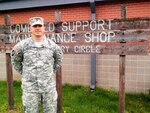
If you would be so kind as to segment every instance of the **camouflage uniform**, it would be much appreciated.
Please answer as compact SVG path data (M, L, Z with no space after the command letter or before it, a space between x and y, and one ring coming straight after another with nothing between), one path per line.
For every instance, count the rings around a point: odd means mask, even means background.
M57 97L56 86L55 73L59 68L62 61L62 54L63 54L60 48L52 41L46 38L45 38L40 47L36 46L36 44L32 39L31 37L22 41L15 45L18 51L12 50L11 55L12 64L17 71L22 75L22 87L23 93L22 97L24 109L25 113L38 113L39 111L39 106L40 102L42 102L43 108L43 112L46 113L56 113L57 109Z

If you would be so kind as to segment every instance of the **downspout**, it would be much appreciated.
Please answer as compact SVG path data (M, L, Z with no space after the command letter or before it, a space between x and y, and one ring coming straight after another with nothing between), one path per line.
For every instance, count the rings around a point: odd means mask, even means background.
M95 53L93 54L92 52L91 57L91 81L90 90L93 91L95 90L96 84L96 54ZM92 20L96 20L96 13L95 0L90 0L91 14L91 18ZM92 32L94 32L93 30Z

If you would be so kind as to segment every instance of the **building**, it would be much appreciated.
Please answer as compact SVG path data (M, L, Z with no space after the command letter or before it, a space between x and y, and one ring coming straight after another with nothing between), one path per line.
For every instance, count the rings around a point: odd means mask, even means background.
M55 15L57 12L61 13L60 21L64 22L67 21L79 21L90 20L97 19L95 20L104 19L121 19L121 5L125 5L127 10L126 14L126 18L150 18L150 0L127 0L123 1L111 0L70 0L44 0L46 1L40 0L0 0L0 25L4 25L4 15L9 14L11 18L11 24L21 24L28 23L29 18L33 16L40 16L44 18L46 22L56 22ZM79 54L65 54L62 68L63 76L63 83L80 84L93 87L92 85L109 89L113 89L118 90L119 88L119 55L96 55L96 77L91 77L92 73L91 74L92 66L91 59L91 55L87 54L77 55ZM126 73L125 77L126 85L126 91L131 92L148 92L150 89L150 56L126 55ZM5 56L6 55L2 54L0 56L0 70L0 78L4 80L6 79ZM19 73L14 72L14 79L20 79ZM91 79L95 83L91 84Z

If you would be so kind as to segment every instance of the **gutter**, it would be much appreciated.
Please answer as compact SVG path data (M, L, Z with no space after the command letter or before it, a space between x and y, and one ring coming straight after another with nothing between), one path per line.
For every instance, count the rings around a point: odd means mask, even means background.
M23 9L36 8L43 7L58 6L65 5L78 4L89 3L89 0L45 0L43 3L43 0L0 0L0 11L7 11L14 10ZM101 2L106 1L108 0L94 0L97 2Z

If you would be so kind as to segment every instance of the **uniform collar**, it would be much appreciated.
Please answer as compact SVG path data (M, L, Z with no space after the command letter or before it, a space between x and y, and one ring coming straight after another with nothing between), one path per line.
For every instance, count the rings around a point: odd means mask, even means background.
M48 41L44 35L44 41L43 39L42 47L49 47ZM32 38L31 36L30 39L30 46L35 47L36 47L35 42Z

